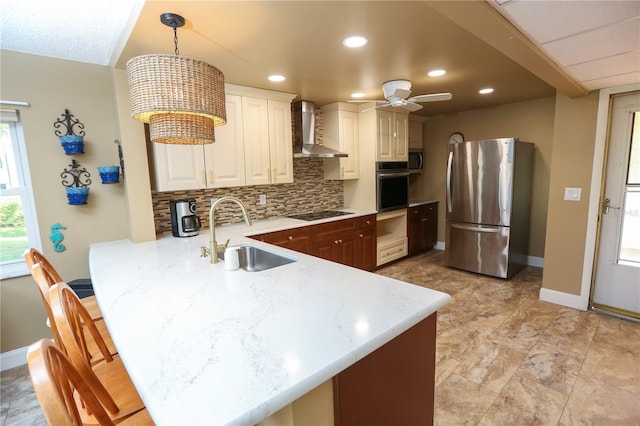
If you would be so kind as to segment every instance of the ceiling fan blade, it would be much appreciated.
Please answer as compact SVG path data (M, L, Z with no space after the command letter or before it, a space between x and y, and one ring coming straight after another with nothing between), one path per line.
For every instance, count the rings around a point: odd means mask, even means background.
M407 102L405 106L404 104L402 107L407 110L411 112L416 111L423 108L422 105L420 105L416 103L411 102Z
M411 98L406 101L414 102L425 102L444 101L452 99L452 94L447 92L443 93L439 93L422 95L418 95Z
M380 105L377 105L373 107L366 109L359 112L366 112L377 108L389 106L391 105L391 104L387 102Z
M386 103L389 101L385 100L374 100L360 99L358 100L349 100L346 102L351 103L366 103L371 102L382 103Z

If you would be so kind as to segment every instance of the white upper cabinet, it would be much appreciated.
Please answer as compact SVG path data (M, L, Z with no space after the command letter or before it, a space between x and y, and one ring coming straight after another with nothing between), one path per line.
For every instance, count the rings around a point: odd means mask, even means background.
M416 149L423 149L423 124L426 118L417 116L409 115L409 148Z
M273 184L293 182L293 156L292 147L293 143L292 134L291 102L268 100L269 140L269 153L271 172L271 183Z
M211 145L179 145L153 144L156 191L186 190L293 182L291 111L291 102L296 95L228 84L226 84L226 104L227 124L215 128L215 143Z
M183 145L152 143L154 158L154 167L156 187L156 191L168 191L206 188L207 183L206 172L206 167L204 157L204 150L202 145Z
M246 184L245 169L244 129L243 125L242 100L241 96L226 94L226 107L227 125L215 128L215 143L211 145L205 145L205 162L207 169L207 187L221 188L220 187L242 186Z
M348 154L348 156L342 158L324 159L325 179L342 180L355 179L359 178L359 118L358 107L354 105L346 103L332 103L322 107L324 131L324 138L323 145L340 152Z
M377 134L377 146L376 157L377 161L408 161L408 114L403 112L394 111L376 110Z

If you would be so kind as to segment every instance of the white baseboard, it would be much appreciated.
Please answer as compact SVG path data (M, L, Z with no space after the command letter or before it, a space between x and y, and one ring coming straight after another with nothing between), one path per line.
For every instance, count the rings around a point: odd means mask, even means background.
M439 241L438 240L434 246L434 249L440 250L444 250L445 248L445 242Z
M540 257L532 256L527 256L527 265L542 268L544 267L544 258Z
M579 295L575 295L554 290L550 289L542 288L540 289L539 298L540 300L576 309L586 311L588 308L588 297L586 299Z
M24 347L0 354L0 371L4 371L12 368L24 365L27 363L27 353L28 347Z

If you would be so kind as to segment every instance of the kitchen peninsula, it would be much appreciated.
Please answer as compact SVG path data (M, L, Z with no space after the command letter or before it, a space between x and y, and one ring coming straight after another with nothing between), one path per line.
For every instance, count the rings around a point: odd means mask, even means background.
M392 387L385 379L410 381L419 376L425 397L416 414L427 421L432 417L436 311L451 300L446 294L250 239L249 235L285 229L309 224L295 219L278 218L255 222L253 227L241 224L216 227L217 241L231 240L229 245L248 244L295 259L293 263L258 272L227 271L223 262L211 264L210 259L200 257L200 246L208 245L208 231L191 238L160 237L157 241L136 244L123 240L94 244L90 251L91 276L98 301L118 351L153 419L158 424L256 424L329 380L333 378L335 423L345 422L359 399L373 415L386 404L371 404L361 400L372 386L369 381ZM386 410L397 414L400 409L392 404ZM409 365L417 371L406 374Z

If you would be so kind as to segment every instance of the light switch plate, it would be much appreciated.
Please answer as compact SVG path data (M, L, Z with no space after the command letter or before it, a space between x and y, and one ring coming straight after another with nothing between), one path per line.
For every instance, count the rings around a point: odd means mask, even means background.
M581 188L577 188L565 187L564 196L564 200L573 201L580 201L581 197Z

